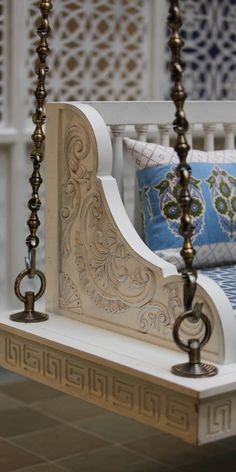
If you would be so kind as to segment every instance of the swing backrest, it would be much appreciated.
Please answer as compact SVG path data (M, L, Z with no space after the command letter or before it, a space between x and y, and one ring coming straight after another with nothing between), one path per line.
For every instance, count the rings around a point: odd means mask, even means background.
M138 215L139 214L137 192L135 192L135 168L131 158L126 151L122 140L126 136L143 141L150 141L159 143L165 146L174 146L176 137L172 130L172 124L175 111L172 102L167 101L145 102L89 102L101 115L110 130L113 147L113 175L117 181L121 196L124 202L127 211L132 221L135 222L136 229L139 230ZM234 149L235 145L236 123L236 103L232 101L193 101L191 102L186 102L185 109L190 124L189 131L187 135L189 144L193 148L209 151L217 149Z

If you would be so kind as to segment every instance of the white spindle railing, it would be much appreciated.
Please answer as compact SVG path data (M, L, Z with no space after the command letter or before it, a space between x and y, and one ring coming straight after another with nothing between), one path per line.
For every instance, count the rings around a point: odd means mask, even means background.
M203 125L204 137L204 150L207 151L213 151L215 148L215 133L217 125L216 124L208 123L210 124L205 124Z
M123 138L125 134L125 125L112 125L111 128L113 148L113 160L112 175L115 176L122 200L124 199L124 168L123 145Z
M136 174L135 176L135 181L134 202L134 224L135 228L140 235L142 235L142 231L143 231L142 225L141 212L139 195L138 184ZM135 125L135 129L138 141L146 142L147 140L147 136L149 127L148 125L144 125L140 124L142 125Z
M224 134L225 140L224 145L225 149L229 149L233 150L235 147L235 137L236 125L234 124L224 124L223 129L224 127Z
M160 143L161 145L169 147L170 145L170 132L171 126L169 125L158 125L159 132L160 136Z
M187 134L186 132L186 137L189 145L192 150L193 146L193 126L191 125L189 125L189 128Z

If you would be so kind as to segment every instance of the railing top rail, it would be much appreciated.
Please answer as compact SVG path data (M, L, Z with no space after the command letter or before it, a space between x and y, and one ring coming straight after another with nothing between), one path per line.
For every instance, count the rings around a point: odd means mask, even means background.
M109 125L122 124L126 125L135 124L169 124L173 122L175 110L172 102L168 101L106 101L104 102L92 101L87 103L94 107L102 116L105 122ZM216 124L236 123L236 101L187 101L185 107L188 118L191 124L218 123Z

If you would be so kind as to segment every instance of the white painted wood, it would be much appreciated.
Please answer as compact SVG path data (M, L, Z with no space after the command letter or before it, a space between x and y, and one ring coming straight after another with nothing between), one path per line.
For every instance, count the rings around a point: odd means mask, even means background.
M163 146L169 147L170 145L170 125L163 125L162 124L158 125L158 126L160 138L160 144Z
M182 309L182 277L176 273L176 268L154 255L140 239L127 216L115 181L110 174L112 155L109 132L105 123L94 108L86 104L66 104L61 103L48 105L47 144L47 153L51 156L47 170L48 187L47 204L47 279L48 283L47 298L48 308L68 316L115 331L122 332L141 339L143 332L147 340L174 349L171 331L163 330L159 319L160 309L171 321ZM231 305L221 289L211 281L208 285L200 275L198 286L198 300L203 302L206 310L214 325L212 338L204 353L205 358L225 363L232 362L236 355L234 344L235 318ZM80 184L71 201L72 205L70 211L74 216L67 220L68 209L70 204L69 195L74 192L78 185L74 177L74 158L80 164L79 149L81 149L81 168L78 172ZM130 111L127 102L124 108L124 121ZM61 174L63 179L59 184L56 177ZM58 161L58 141L61 149ZM112 116L116 107L112 102ZM97 178L93 172L99 169ZM55 279L55 267L59 275ZM155 320L149 318L149 311ZM71 191L66 191L68 184ZM169 328L172 322L168 321ZM158 103L156 112L158 116Z
M215 148L215 137L216 125L213 123L205 123L203 124L204 136L204 150L207 151L213 151Z
M134 226L139 235L143 236L142 231L143 233L141 214L140 201L139 196L138 185L137 181L136 172L135 173L134 179L135 183L134 188L134 193L133 197L134 201L133 206L134 204ZM149 127L148 125L142 125L137 124L139 125L135 125L136 136L139 141L146 142L147 140L147 135Z
M140 239L126 214L115 179L111 177L113 153L109 131L106 125L110 125L116 115L116 104L97 104L93 107L83 104L60 103L47 106L47 141L46 145L47 165L46 181L47 191L47 257L48 307L57 314L50 316L49 322L40 325L19 325L8 320L9 313L1 313L0 330L0 361L2 366L63 391L158 428L181 438L193 444L202 444L224 438L235 434L236 414L235 318L229 301L216 284L206 277L199 275L198 282L197 301L203 301L208 315L214 320L213 341L206 348L203 357L218 364L219 374L216 378L199 380L179 378L172 375L169 369L174 362L186 360L186 355L176 350L171 338L163 337L168 324L161 325L160 316L167 320L166 306L176 314L182 309L182 282L174 267L155 256ZM151 291L143 302L140 298L140 291L130 285L128 292L133 299L128 311L109 311L111 304L100 306L94 302L92 291L85 297L87 275L80 264L81 280L77 271L76 284L69 284L69 277L73 278L76 272L70 260L66 263L57 257L60 252L60 225L57 218L60 213L60 189L57 177L61 173L60 161L65 139L71 127L77 126L78 130L83 128L89 137L89 162L86 157L81 160L84 191L82 203L91 189L86 186L86 172L97 172L97 178L93 181L91 190L95 199L93 226L88 232L82 220L75 222L78 243L83 245L85 235L89 244L102 244L102 256L100 268L107 270L114 261L122 268L121 276L131 273L136 278L135 266L142 271L145 266L147 278L144 285L151 287ZM140 138L146 139L146 126L159 124L170 116L172 105L160 103L150 104L151 115L145 118L149 104L123 104L123 124L121 120L121 103L117 104L118 125L124 127L135 124ZM81 304L77 313L71 312L69 306L62 308L62 295L75 302L76 289ZM122 282L111 293L111 302L115 307L122 286ZM18 132L13 128L1 137L14 143ZM199 104L191 104L194 118L198 117ZM216 114L218 103L209 108L209 115ZM98 288L102 276L101 272L93 288L99 294ZM182 421L173 414L177 404ZM128 408L123 396L119 394L120 389L127 394ZM78 203L77 216L82 217L83 209ZM64 279L54 276L67 269ZM102 382L100 391L96 380L98 376ZM65 285L62 293L59 283L62 279ZM102 226L96 226L97 219L102 218ZM28 138L22 131L22 144ZM81 147L83 140L78 142L77 153ZM221 422L221 411L227 420ZM167 295L168 286L171 290L169 299ZM111 253L105 249L110 243ZM107 124L103 118L103 114L107 115ZM135 110L137 123L133 122ZM70 151L66 155L70 163ZM58 316L59 311L67 317ZM229 109L232 115L231 105L226 105ZM96 112L100 106L102 114ZM104 283L103 295L107 290ZM91 230L95 234L91 240ZM77 254L77 264L81 260ZM98 157L97 165L93 166Z
M139 141L146 142L147 140L147 135L149 126L148 125L136 124L135 127L137 138Z
M20 324L9 321L9 312L0 312L0 362L1 366L50 386L68 394L89 401L114 412L130 417L174 435L190 443L197 445L228 437L236 433L236 363L219 367L219 374L215 377L198 380L173 376L170 371L173 359L169 350L116 333L111 333L102 329L52 314L46 323L38 324ZM182 362L186 356L178 351L175 355L175 362Z
M169 125L173 122L173 118L175 113L175 108L172 102L168 101L141 101L127 102L123 101L115 102L95 102L87 102L92 106L100 113L104 120L108 125L117 124L122 124L126 125L135 124L165 124ZM185 110L190 124L201 124L204 122L209 124L228 123L235 123L236 111L235 109L236 101L213 101L187 101L185 105ZM126 111L124 116L124 106ZM114 105L115 107L115 114L114 111Z
M195 444L208 442L235 434L236 407L235 329L232 310L228 300L212 281L200 276L198 282L198 300L205 299L208 314L214 313L216 321L215 345L219 348L217 352L206 352L206 358L217 357L229 364L219 365L220 376L199 381L174 377L170 373L170 366L175 362L186 360L185 354L160 347L157 342L159 313L155 318L148 319L148 312L139 317L135 316L135 310L123 313L112 313L93 305L91 300L87 321L82 315L73 320L52 314L49 322L41 325L22 325L10 322L7 313L1 313L0 332L0 363L7 368L54 387L122 414L127 415L171 433ZM27 49L25 22L26 0L3 0L8 15L4 27L10 26L12 50L6 49L11 43L4 44L7 73L4 78L5 86L8 90L4 104L4 125L0 129L1 163L1 193L0 197L2 224L0 237L1 251L1 304L11 304L11 312L14 307L13 283L16 275L24 266L26 225L25 217L28 212L25 208L28 194L26 162L28 158L26 146L30 139L31 131L26 128L25 93L26 74L24 53ZM111 176L112 152L109 134L104 131L105 124L124 127L131 125L138 127L160 124L166 126L173 121L174 109L172 104L163 102L122 103L93 103L93 108L79 107L82 114L94 126L96 142L100 159L98 163L98 176L99 194L102 198L102 207L116 231L115 237L122 235L118 249L125 249L128 259L136 258L141 267L145 263L149 270L148 274L154 278L152 288L158 302L159 293L165 293L171 280L172 293L171 304L178 303L182 287L173 267L153 255L136 234L125 212L115 181ZM59 105L48 117L50 132L47 143L49 172L47 177L50 207L48 211L49 230L48 259L50 303L57 313L59 294L58 280L54 275L60 273L60 262L58 258L59 238L57 215L59 208L57 197L58 183L53 173L60 151L60 135L56 126L59 111L70 111L71 105ZM152 31L149 38L148 68L153 69L150 79L150 89L153 98L163 97L166 83L164 69L161 77L160 65L164 63L165 14L162 0L151 0L145 8L152 8ZM236 108L234 102L191 102L186 104L187 115L193 124L199 124L206 120L213 124L224 123L226 147L233 148L235 131L231 124L236 122ZM101 316L100 328L94 326L96 311ZM208 136L208 147L212 148L213 138ZM144 139L144 132L139 131L139 139ZM122 136L118 136L119 149ZM175 416L175 408L181 413ZM113 295L114 305L117 297Z
M124 187L123 183L124 179L124 168L123 145L123 138L125 134L125 126L123 125L111 125L112 140L113 146L113 161L112 174L115 175L122 200L124 199Z
M233 150L235 147L235 124L230 124L224 124L224 132L225 138L224 149L229 149Z

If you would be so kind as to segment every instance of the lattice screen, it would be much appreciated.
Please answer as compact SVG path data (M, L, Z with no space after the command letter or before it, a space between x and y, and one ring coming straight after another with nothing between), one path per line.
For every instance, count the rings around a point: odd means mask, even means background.
M186 88L190 99L236 99L236 0L181 0L180 4L184 15L184 24L183 33L186 45L185 50L186 74Z
M148 99L148 91L147 42L148 2L143 0L55 0L51 20L53 34L50 42L53 54L50 62L51 66L50 99L57 100L125 100ZM34 69L33 60L34 54L36 25L38 16L37 1L29 1L27 16L30 48L27 66L29 78L32 78ZM32 80L28 92L28 96L32 97ZM29 100L28 107L28 113L32 105Z
M5 36L5 27L6 19L5 4L4 0L0 0L0 125L5 119L5 109L6 105L5 100L6 100L5 79L5 70L6 66L4 58L5 54L6 39Z

